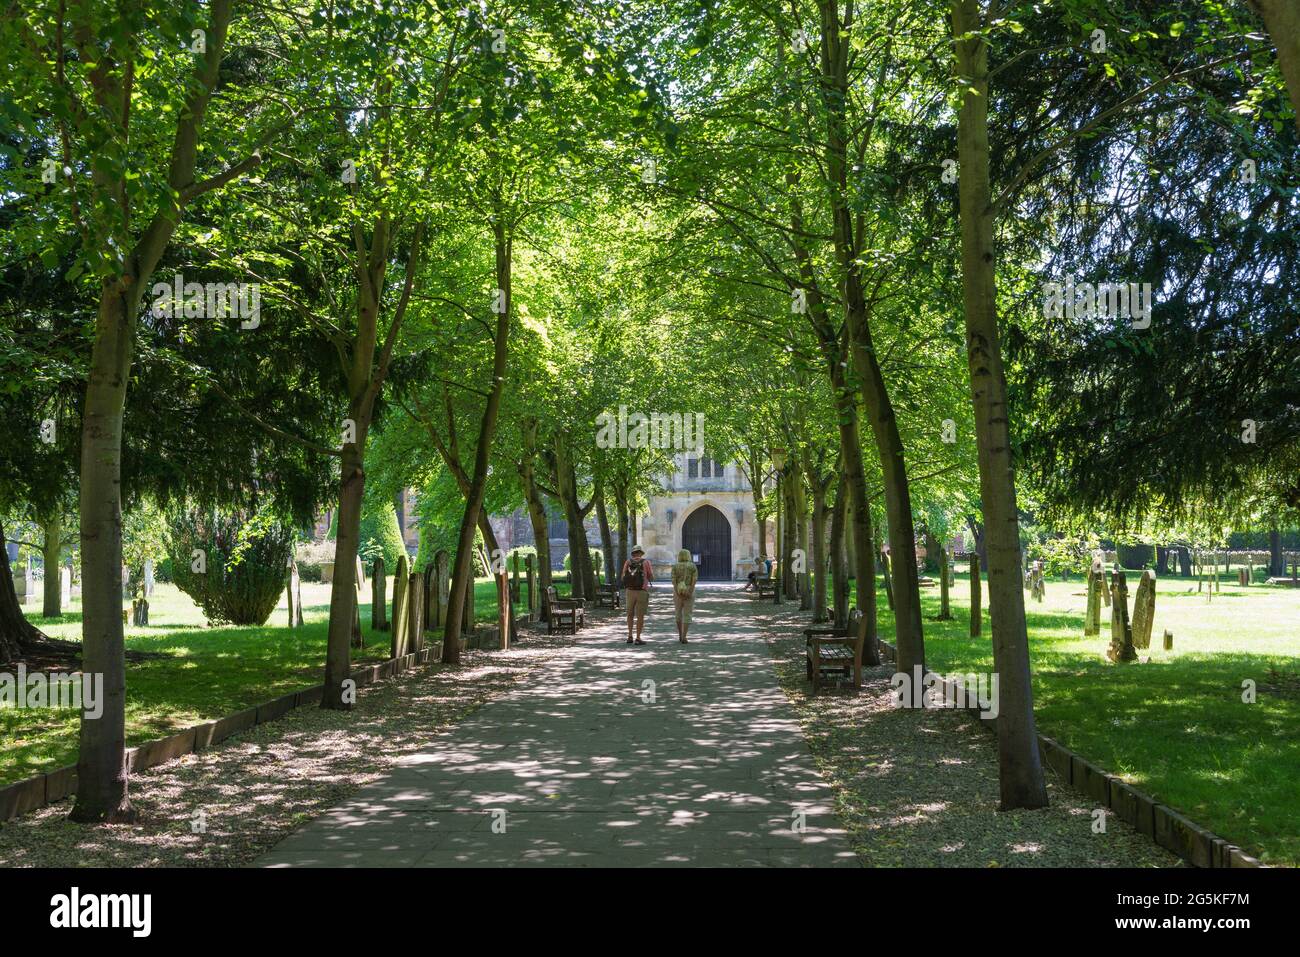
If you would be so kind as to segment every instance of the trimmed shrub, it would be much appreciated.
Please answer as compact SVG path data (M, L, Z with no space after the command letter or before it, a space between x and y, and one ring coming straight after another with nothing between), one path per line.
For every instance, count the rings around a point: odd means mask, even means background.
M359 538L360 545L359 553L367 569L371 568L374 558L382 555L386 569L395 569L399 558L407 553L398 522L395 508L391 502L383 502L373 508L363 504Z
M169 523L168 550L176 585L200 607L209 622L242 625L263 625L271 615L286 585L289 561L294 545L294 530L267 513L245 516L195 510L186 510L174 514ZM193 557L196 550L203 552L206 569L201 572L195 570Z

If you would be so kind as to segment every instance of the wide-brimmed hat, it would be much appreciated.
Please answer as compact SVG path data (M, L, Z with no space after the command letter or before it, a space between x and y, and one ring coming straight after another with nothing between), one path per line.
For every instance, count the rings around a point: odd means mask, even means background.
M640 553L643 554L645 553L644 549L639 545L634 545L631 549L630 554L633 555Z

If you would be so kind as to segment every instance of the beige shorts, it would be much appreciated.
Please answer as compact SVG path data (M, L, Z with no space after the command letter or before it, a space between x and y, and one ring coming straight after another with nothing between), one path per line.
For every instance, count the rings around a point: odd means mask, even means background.
M693 611L694 595L683 595L674 593L677 616L685 626L690 624Z
M639 614L644 615L648 607L649 591L642 589L633 589L629 588L625 590L627 608L629 615Z

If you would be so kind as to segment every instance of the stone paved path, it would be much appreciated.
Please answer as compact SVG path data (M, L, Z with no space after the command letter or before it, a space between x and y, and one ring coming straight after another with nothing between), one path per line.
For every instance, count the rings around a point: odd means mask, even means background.
M645 647L627 647L622 622L612 620L588 629L572 652L530 676L525 685L480 709L400 767L284 840L253 866L469 866L859 866L824 781L819 777L790 705L778 686L748 598L732 584L699 587L691 642L684 647L675 640L670 596L662 585L652 598Z

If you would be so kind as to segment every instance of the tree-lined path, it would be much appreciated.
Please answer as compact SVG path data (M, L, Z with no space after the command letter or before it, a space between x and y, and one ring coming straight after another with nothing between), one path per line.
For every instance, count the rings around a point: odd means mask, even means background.
M779 688L751 601L735 588L703 586L697 598L693 640L684 647L675 640L668 593L655 593L644 647L627 647L621 619L611 619L587 631L571 652L530 676L525 685L486 706L393 772L297 832L256 863L263 866L460 866L537 865L590 866L857 866L858 860L832 807L832 792L816 771L792 707Z

